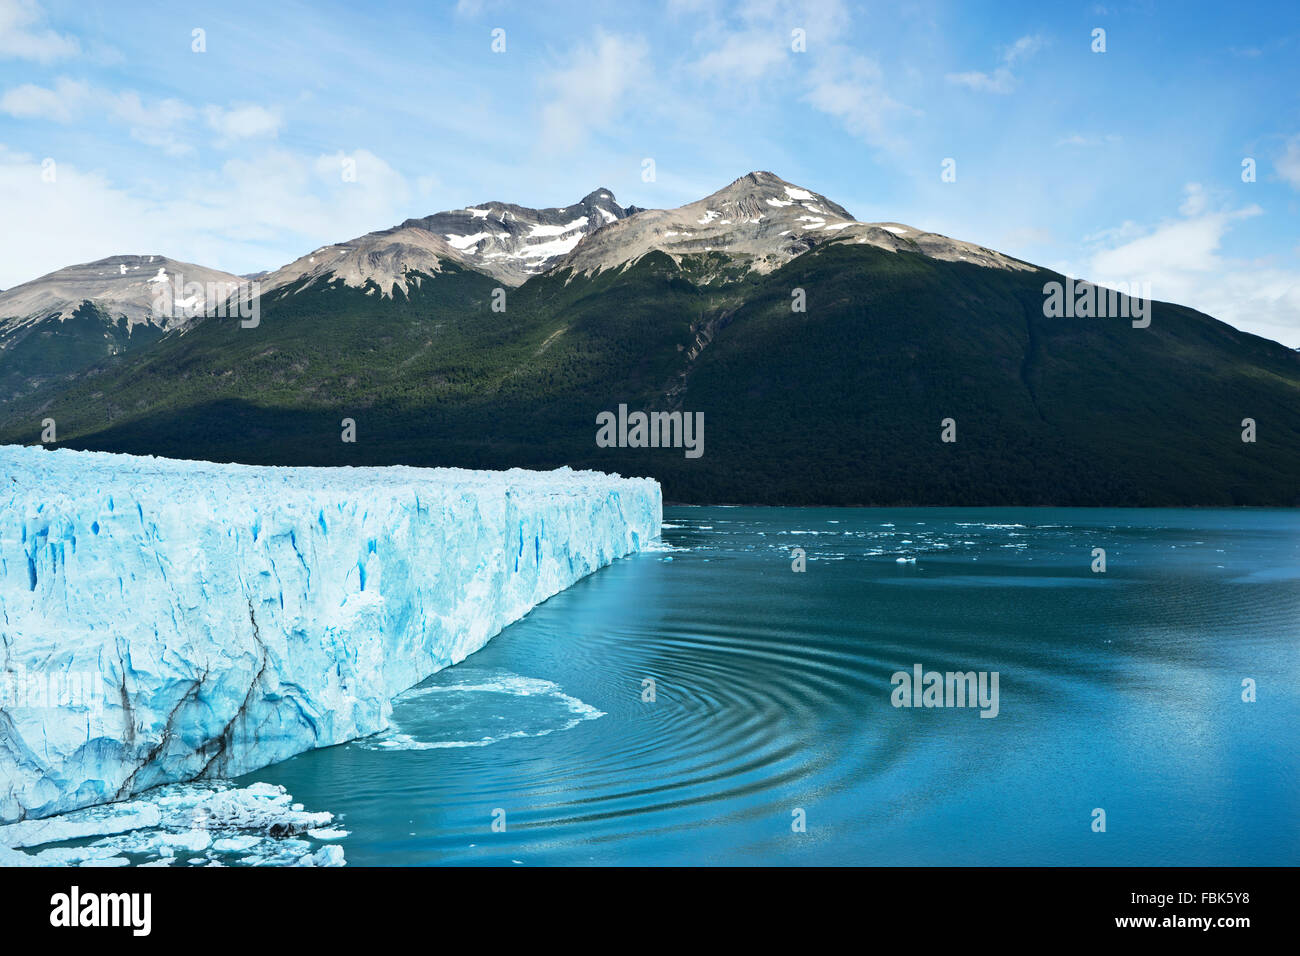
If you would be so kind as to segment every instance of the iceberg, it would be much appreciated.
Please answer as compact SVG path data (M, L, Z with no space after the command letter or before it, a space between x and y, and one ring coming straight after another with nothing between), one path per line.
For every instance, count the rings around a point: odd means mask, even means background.
M0 824L35 819L131 797L159 785L235 777L316 747L337 744L387 730L394 696L472 653L539 603L618 558L643 549L661 532L663 499L657 482L576 470L491 472L405 467L286 468L171 460L92 452L4 446L0 456Z

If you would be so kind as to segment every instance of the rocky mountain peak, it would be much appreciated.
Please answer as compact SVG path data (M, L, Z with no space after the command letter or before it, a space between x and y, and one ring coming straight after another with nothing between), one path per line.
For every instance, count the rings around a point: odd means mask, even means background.
M114 255L97 261L69 266L14 287L0 295L0 325L8 326L69 317L85 302L91 302L113 319L125 317L128 328L141 324L170 328L185 323L185 315L201 314L229 296L242 282L237 275L157 255ZM164 299L168 307L164 311L154 307Z
M896 223L860 223L841 205L818 193L789 182L769 171L752 171L705 198L671 210L644 210L586 238L557 265L589 273L622 265L657 249L677 259L684 255L721 252L737 258L751 270L766 274L824 241L840 240L870 244L893 251L918 252L935 258L967 261L991 267L1023 268L1027 266L988 249Z
M263 281L264 291L310 278L308 283L342 281L345 285L359 287L374 281L381 295L392 295L395 290L407 291L415 273L436 275L448 260L486 274L509 286L519 285L533 275L546 271L577 245L584 237L630 214L615 200L612 191L599 187L571 206L538 209L494 201L407 220L398 226L317 250L274 272Z

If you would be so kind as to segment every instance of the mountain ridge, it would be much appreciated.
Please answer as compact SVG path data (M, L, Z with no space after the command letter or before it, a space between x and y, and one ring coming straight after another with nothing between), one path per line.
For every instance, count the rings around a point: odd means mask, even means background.
M213 316L166 333L147 325L156 338L96 359L75 374L26 359L32 389L0 403L0 442L41 442L43 421L56 420L59 445L138 454L281 465L413 464L496 469L574 467L655 477L673 502L830 505L1300 505L1300 353L1182 306L1153 300L1138 323L1123 315L1056 315L1047 307L1046 286L1063 275L975 246L892 223L859 223L842 205L760 171L676 210L597 211L572 205L517 221L505 204L486 204L383 231L354 246L323 247L263 291L258 324ZM596 423L619 408L703 416L703 454L691 459L678 448L599 442ZM480 267L489 251L534 268L549 259L556 238L573 247L552 265L514 285ZM92 334L107 321L96 312L77 319ZM0 383L13 356L0 353Z
M746 257L750 268L764 273L828 239L847 239L892 250L918 252L936 258L968 261L995 268L1033 268L1029 264L981 246L895 222L862 223L829 198L789 182L770 172L756 169L710 195L671 210L619 205L610 189L598 187L570 206L537 208L496 201L409 218L393 226L317 248L275 269L238 276L205 266L151 256L189 271L201 282L257 279L264 294L305 281L300 288L322 282L361 288L373 280L381 297L409 289L408 274L436 275L447 261L478 270L512 287L558 267L590 272L620 266L656 249L672 256L713 250ZM71 265L0 293L0 324L34 318L39 309L19 302L26 289L45 286L64 274L85 274L129 260L134 271L142 256L114 256L94 262ZM87 294L73 301L48 295L66 314L86 300L112 314L118 300L108 294ZM144 298L125 307L129 325L150 320Z
M174 310L160 310L153 308L163 286L197 284L195 308L200 313L218 302L208 301L211 287L239 286L240 276L210 267L173 259L164 255L115 254L95 261L65 266L0 293L0 327L55 318L69 318L84 302L89 301L115 317L125 317L129 326L140 324L156 325L168 329L183 323L184 316L178 316ZM186 305L183 294L179 304Z

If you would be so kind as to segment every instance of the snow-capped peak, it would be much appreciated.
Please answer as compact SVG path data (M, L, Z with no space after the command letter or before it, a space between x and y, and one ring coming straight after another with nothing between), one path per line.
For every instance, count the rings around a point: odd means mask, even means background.
M446 260L482 272L508 285L518 285L550 267L574 249L586 236L629 215L629 210L619 205L610 189L598 188L571 206L536 209L510 203L486 202L406 221L391 229L373 233L337 245L338 254L321 257L322 250L289 264L262 280L263 292L308 279L308 283L341 281L346 286L362 287L373 280L382 295L392 295L395 290L407 291L415 273L437 275Z
M963 260L998 268L1028 268L1023 264L985 248L894 223L878 224L858 222L848 210L817 192L795 185L768 171L752 171L704 199L671 210L643 210L593 235L580 244L557 266L589 273L616 267L658 249L674 257L719 251L740 259L753 271L768 272L825 241L833 239L869 244L895 251L918 252L937 259Z

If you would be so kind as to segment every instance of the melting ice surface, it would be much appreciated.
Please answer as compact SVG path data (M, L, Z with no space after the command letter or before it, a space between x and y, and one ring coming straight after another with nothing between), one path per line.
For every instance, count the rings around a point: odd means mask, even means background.
M347 831L331 825L332 813L307 811L281 787L258 782L242 789L223 784L178 784L155 789L139 799L85 809L54 817L0 826L0 866L86 866L257 865L342 866L345 862L344 850L335 842L349 835Z
M129 797L166 783L233 777L316 747L337 744L388 730L393 697L478 649L510 623L582 577L640 548L659 535L662 508L658 483L590 472L494 472L409 468L270 468L0 446L0 634L5 652L0 678L0 823L32 819Z
M605 716L601 711L563 692L556 682L477 668L465 663L444 675L450 679L428 682L403 694L395 701L389 731L357 742L358 746L379 750L423 750L486 746L512 738L539 737L576 727L579 723Z

